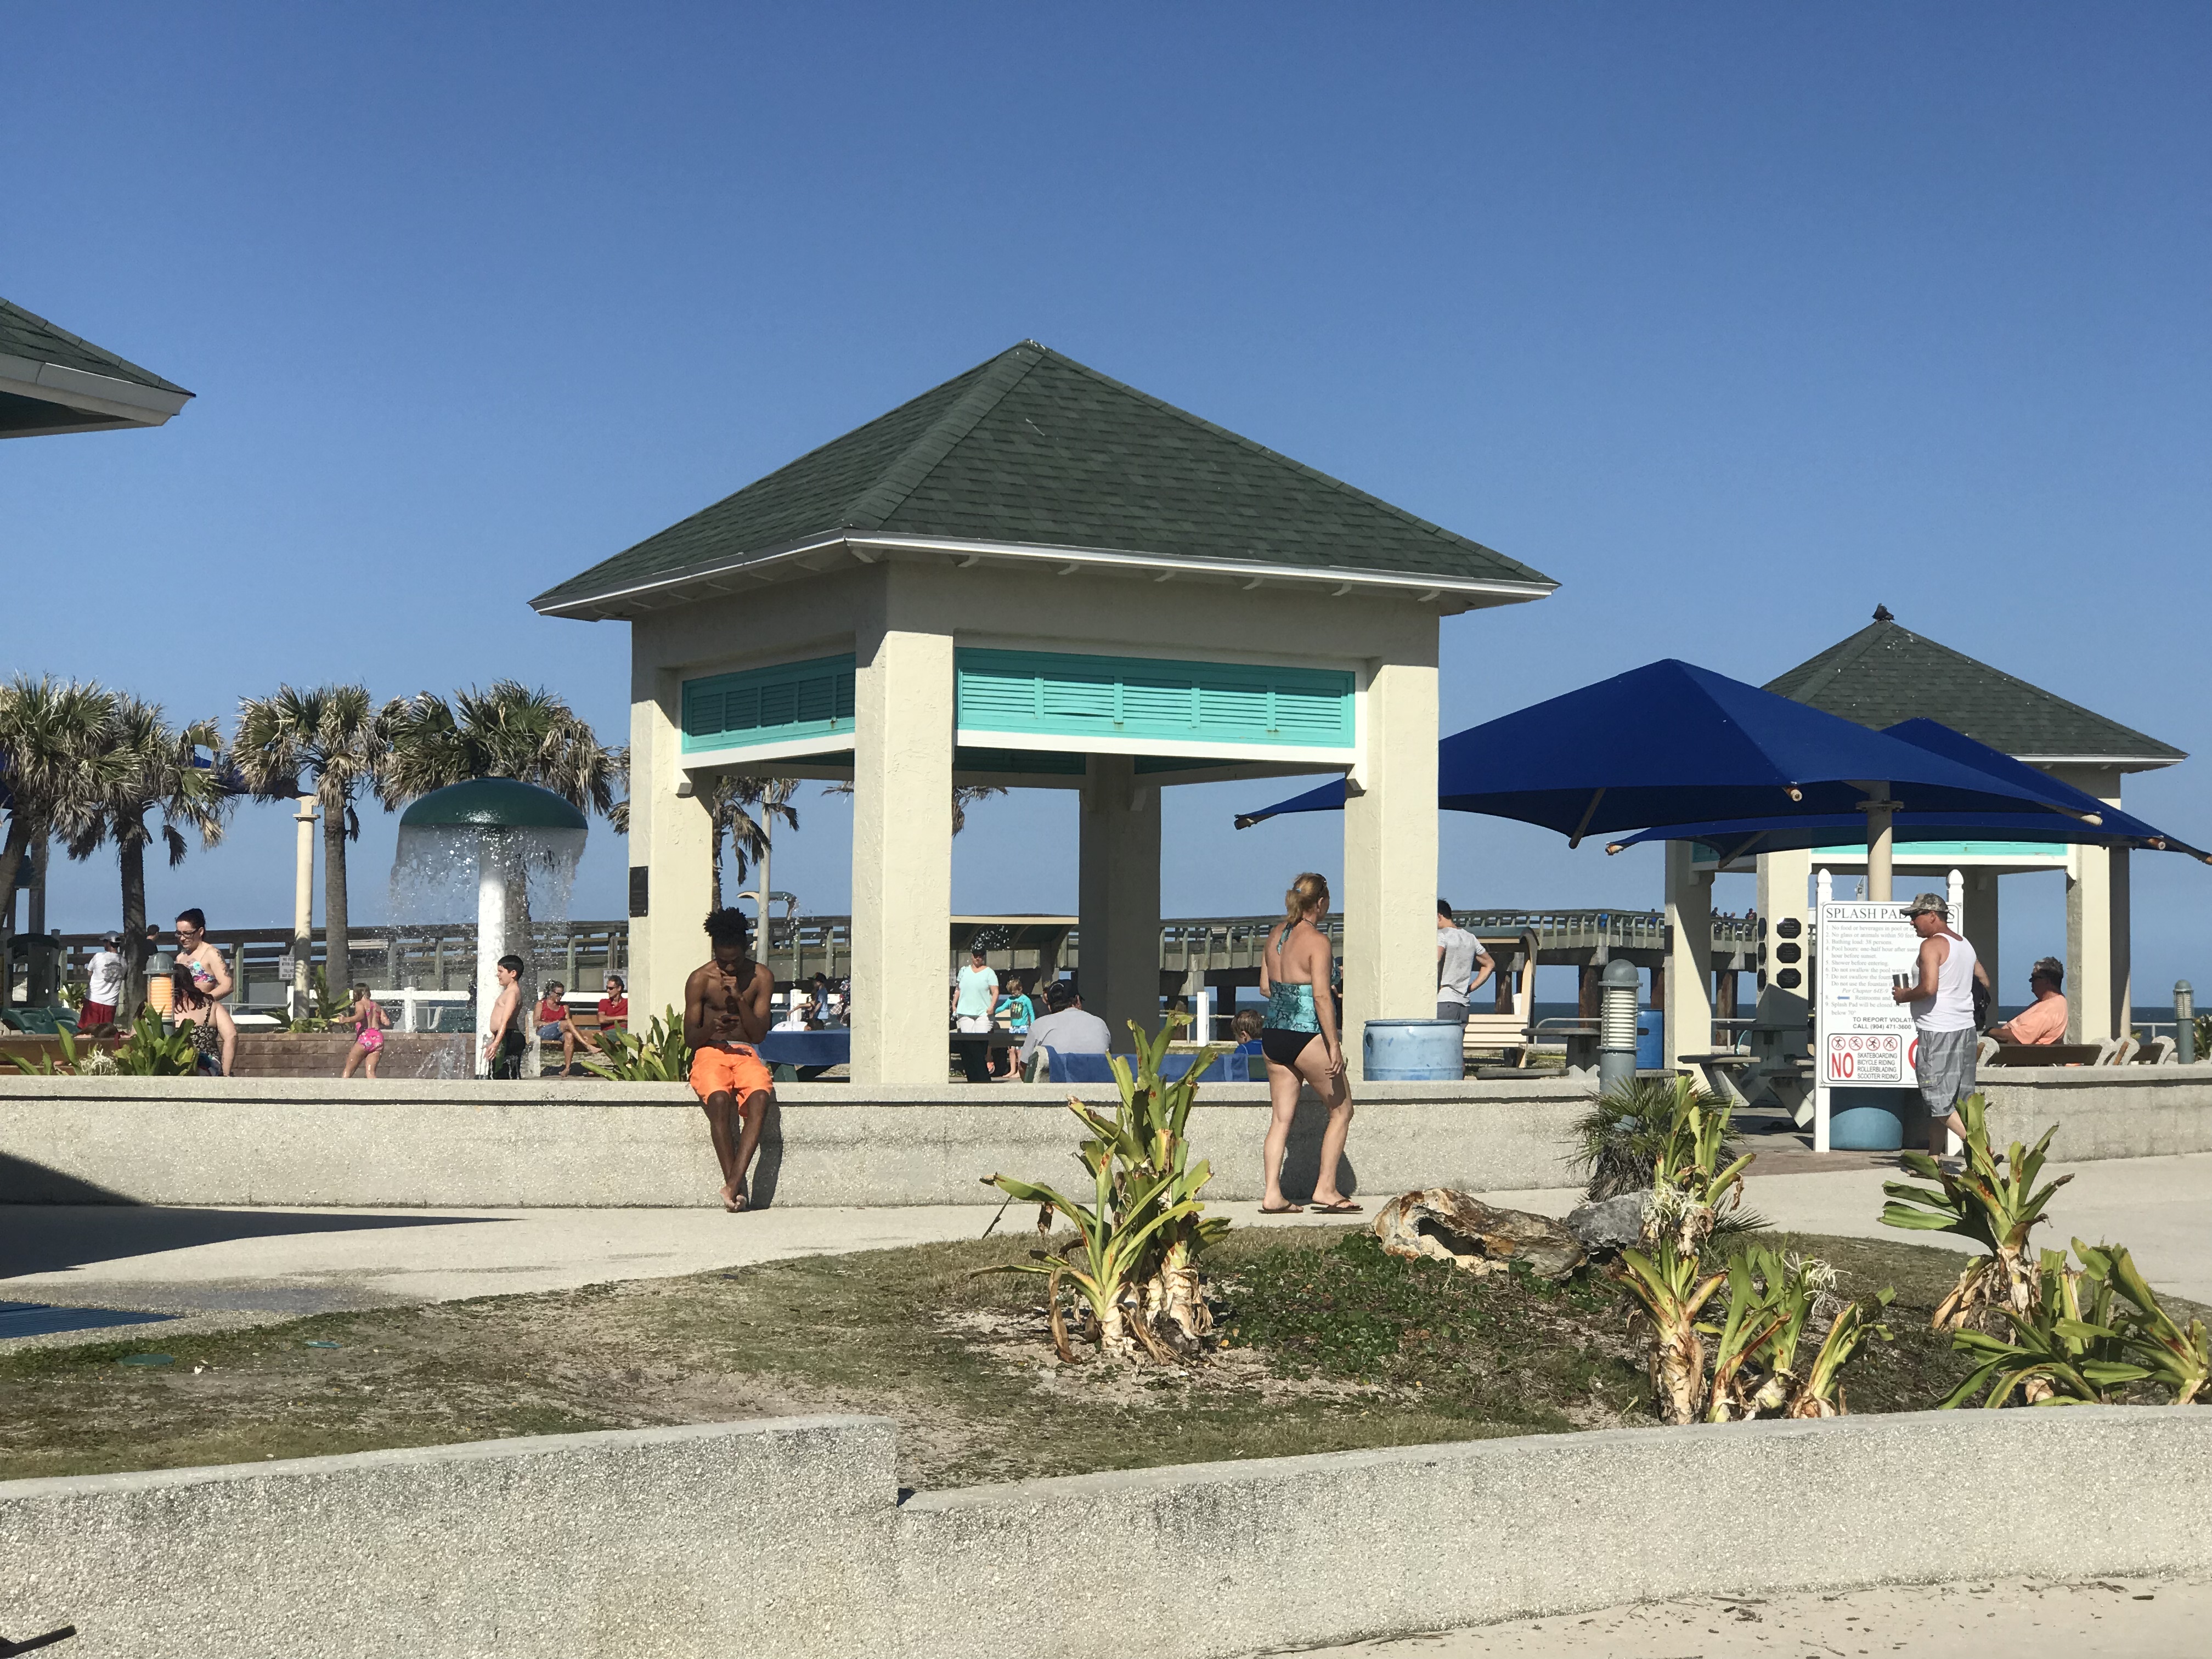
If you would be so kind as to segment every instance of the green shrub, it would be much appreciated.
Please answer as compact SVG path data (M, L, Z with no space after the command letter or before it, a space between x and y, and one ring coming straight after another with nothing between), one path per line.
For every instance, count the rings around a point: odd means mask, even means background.
M653 1018L642 1036L619 1030L604 1030L598 1035L599 1052L585 1055L582 1062L587 1070L607 1080L623 1082L680 1082L688 1080L692 1053L685 1040L681 1015L672 1006Z

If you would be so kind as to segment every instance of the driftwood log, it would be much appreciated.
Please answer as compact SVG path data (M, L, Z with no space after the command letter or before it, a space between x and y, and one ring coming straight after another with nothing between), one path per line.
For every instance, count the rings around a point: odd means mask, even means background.
M1384 1204L1371 1226L1386 1253L1404 1257L1436 1259L1481 1276L1523 1261L1539 1276L1554 1279L1568 1276L1588 1258L1584 1247L1562 1223L1533 1213L1491 1206L1472 1195L1445 1188L1409 1192Z

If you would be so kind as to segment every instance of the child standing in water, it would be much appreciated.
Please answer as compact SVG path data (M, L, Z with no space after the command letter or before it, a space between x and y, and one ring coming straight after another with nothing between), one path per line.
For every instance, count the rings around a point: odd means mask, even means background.
M370 1080L376 1080L378 1062L384 1042L384 1031L392 1023L388 1012L372 998L366 984L352 987L353 1006L349 1019L356 1026L357 1037L347 1057L342 1076L349 1079L355 1074L356 1067L366 1060L366 1077Z

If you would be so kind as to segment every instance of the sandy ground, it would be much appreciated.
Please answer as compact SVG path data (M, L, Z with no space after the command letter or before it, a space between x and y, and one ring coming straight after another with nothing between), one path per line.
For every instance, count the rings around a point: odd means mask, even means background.
M1836 1594L1807 1593L1736 1600L1711 1598L1631 1606L1308 1651L1320 1654L1442 1659L1827 1659L1827 1656L1902 1655L1910 1659L1984 1659L2000 1655L2027 1659L2179 1659L2208 1651L2207 1620L2212 1618L2212 1579L2180 1581L2095 1580L2058 1584L2015 1579L1890 1587Z

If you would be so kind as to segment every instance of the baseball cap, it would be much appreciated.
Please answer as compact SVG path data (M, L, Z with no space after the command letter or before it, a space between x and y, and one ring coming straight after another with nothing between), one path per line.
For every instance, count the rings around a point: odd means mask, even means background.
M1948 920L1948 908L1947 901L1942 896L1931 892L1919 894L1905 908L1905 914L1910 916L1923 914L1933 914Z

